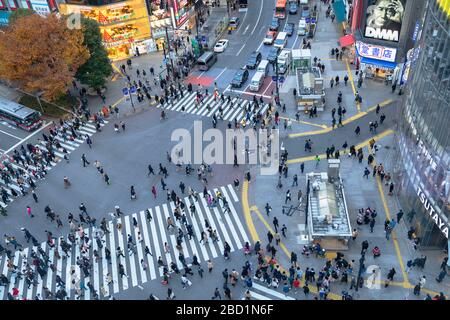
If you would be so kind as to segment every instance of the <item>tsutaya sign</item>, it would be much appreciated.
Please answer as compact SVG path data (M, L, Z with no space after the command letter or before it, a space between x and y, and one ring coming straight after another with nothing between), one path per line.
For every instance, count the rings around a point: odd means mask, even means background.
M446 237L448 240L449 227L447 223L445 221L438 213L433 206L430 201L420 187L421 186L417 186L417 196L418 194L420 200L427 212L431 218L439 228L441 231Z

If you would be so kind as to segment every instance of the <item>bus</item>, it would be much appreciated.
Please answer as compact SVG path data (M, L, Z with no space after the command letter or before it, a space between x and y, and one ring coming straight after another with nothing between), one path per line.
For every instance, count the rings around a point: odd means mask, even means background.
M276 6L275 9L275 17L279 18L280 19L285 19L286 13L286 6L287 0L277 0Z
M43 121L41 119L41 113L35 110L34 110L12 101L0 98L0 119L4 120L18 127L27 131L32 131L38 128L42 125Z

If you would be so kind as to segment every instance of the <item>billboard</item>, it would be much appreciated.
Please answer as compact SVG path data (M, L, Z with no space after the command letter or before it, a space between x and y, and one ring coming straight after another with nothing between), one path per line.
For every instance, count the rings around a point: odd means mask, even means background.
M364 34L366 38L370 38L395 42L399 42L400 33L402 26L405 10L407 0L368 0L368 6L366 12L366 22Z

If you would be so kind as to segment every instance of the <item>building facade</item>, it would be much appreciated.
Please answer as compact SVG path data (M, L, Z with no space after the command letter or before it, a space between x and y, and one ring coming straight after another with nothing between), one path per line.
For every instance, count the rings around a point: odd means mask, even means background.
M415 235L419 237L421 245L428 247L445 247L448 242L450 210L450 102L450 1L444 0L429 0L421 35L414 50L417 56L411 67L405 95L402 103L398 134L398 150L395 161L394 177L399 194L399 199L408 221L415 230Z
M353 4L351 29L356 39L356 63L368 78L381 79L381 80L392 79L393 83L401 83L401 77L402 71L407 60L407 55L410 49L414 47L415 42L414 37L418 24L420 24L427 1L421 0L354 0Z

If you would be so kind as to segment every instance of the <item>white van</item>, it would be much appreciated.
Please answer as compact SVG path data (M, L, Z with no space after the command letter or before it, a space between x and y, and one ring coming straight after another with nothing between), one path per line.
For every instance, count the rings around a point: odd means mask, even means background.
M252 91L259 91L264 81L265 75L263 72L256 72L251 81L249 88Z
M301 18L299 21L298 25L298 29L297 34L300 36L304 36L306 34L306 30L307 26L306 20L305 18Z
M290 68L292 57L291 50L287 49L283 49L277 59L278 67L278 71L280 74L284 74Z
M257 72L263 72L265 76L268 74L269 70L269 61L267 60L262 60L258 66L257 68Z
M274 46L276 47L280 47L282 50L287 44L287 33L285 32L280 32L277 37L275 41L274 42Z

